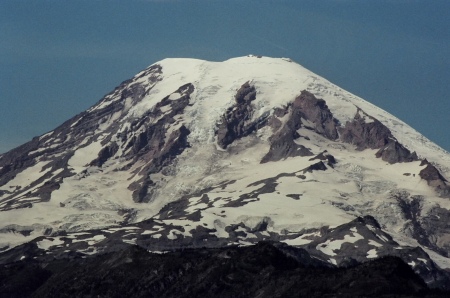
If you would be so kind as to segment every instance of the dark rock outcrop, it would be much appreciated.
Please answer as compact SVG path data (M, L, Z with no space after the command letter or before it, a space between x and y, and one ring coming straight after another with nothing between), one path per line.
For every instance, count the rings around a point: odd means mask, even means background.
M301 119L305 119L314 125L309 128L331 140L335 140L338 138L338 134L337 130L338 122L333 116L331 112L326 104L325 100L316 98L313 94L307 91L302 91L300 95L293 101L292 106L292 114L295 121L301 123Z
M378 149L384 147L389 141L389 139L393 137L389 129L376 119L364 113L360 108L351 122L346 122L345 126L339 128L340 137L341 141L355 145L358 150L363 150L368 148L373 149ZM362 112L363 116L360 116Z
M91 166L95 166L100 167L109 159L115 155L119 148L117 144L117 143L114 142L109 145L105 147L98 153L98 157L90 163Z
M389 139L387 144L381 148L376 154L376 157L386 161L391 164L402 162L410 162L419 160L417 155L415 152L411 152L401 144L395 140Z
M320 161L316 163L311 165L304 169L302 171L303 174L308 173L312 173L314 171L324 171L328 169L322 161Z
M281 129L271 136L270 141L271 145L268 153L262 158L261 163L277 161L290 157L303 156L309 156L314 155L309 149L302 145L296 143L294 140L301 136L293 129L287 125L284 125Z
M438 186L444 184L448 182L441 174L438 170L438 169L425 159L421 162L421 166L426 165L426 167L420 171L419 175L420 177L428 182L428 184L434 186Z
M326 149L325 151L320 153L314 157L309 159L310 161L318 159L319 160L323 161L327 161L327 165L333 168L334 166L337 162L333 155L329 154Z
M436 204L430 208L425 212L423 206L426 201L425 197L417 195L411 195L407 192L392 193L393 197L397 201L398 205L401 209L405 222L403 229L406 234L416 239L418 243L435 251L446 257L450 256L450 244L448 244L448 222L450 222L450 211Z
M26 168L34 165L37 163L33 155L28 154L40 147L40 143L39 138L35 137L30 141L20 146L1 155L0 162L0 186L7 184L10 180L14 179L16 175Z
M310 156L314 154L306 147L295 142L300 136L297 132L303 125L302 119L308 122L312 127L306 126L309 128L331 140L335 140L338 136L337 129L338 122L333 116L323 99L318 99L311 93L307 91L302 91L300 95L293 102L284 109L280 108L275 110L271 120L269 122L275 131L270 140L271 145L268 153L263 158L261 163L272 161L277 161L288 157L303 156ZM288 117L284 124L277 118Z
M180 95L179 99L172 100L167 96L150 111L141 121L134 123L132 129L136 131L142 128L143 132L128 142L127 148L131 148L126 155L130 159L135 160L143 160L147 162L146 166L139 172L142 178L138 181L130 185L129 189L133 191L133 200L136 202L146 202L150 201L152 192L150 189L154 184L149 178L150 174L159 172L168 165L189 146L187 139L190 132L183 124L178 124L174 116L181 115L189 103L190 96L194 90L193 84L186 84L174 92ZM167 126L172 125L175 127L167 137ZM170 107L168 112L162 113L161 107ZM155 124L150 124L153 119L158 119Z
M267 115L263 115L255 121L251 121L253 114L253 108L251 102L256 99L256 88L247 82L242 85L235 96L235 100L236 104L227 109L226 113L222 117L222 121L218 126L217 133L216 131L218 145L222 148L226 148L236 140L249 135L254 132L259 128L265 125L267 119Z
M346 122L345 126L339 128L340 138L341 141L355 145L357 150L372 149L379 149L375 156L392 164L400 162L409 162L419 160L415 152L411 152L396 140L389 129L378 120L358 108L357 112L353 120L349 122Z
M438 247L437 251L441 252L445 256L450 257L450 244L448 241L448 224L450 221L450 210L443 208L439 206L433 206L418 222L421 226L421 227L426 233L425 235L433 248Z
M423 215L421 214L423 205L424 198L421 196L410 196L409 193L404 192L400 192L393 195L402 211L403 216L407 221L406 226L403 228L410 233L413 238L417 240L419 244L429 247L435 250L444 255L446 255L445 251L438 247L430 241L430 233L422 225Z
M447 181L442 175L437 168L425 159L422 161L421 166L426 165L426 167L419 172L419 176L423 179L426 180L428 185L432 186L441 197L446 197L450 198L450 186Z

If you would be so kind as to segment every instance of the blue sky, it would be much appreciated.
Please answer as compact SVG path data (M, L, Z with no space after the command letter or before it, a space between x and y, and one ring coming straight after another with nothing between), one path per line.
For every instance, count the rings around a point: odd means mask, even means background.
M0 6L0 152L4 152L52 129L66 120L93 105L116 86L150 64L167 57L190 57L218 61L249 54L291 58L317 74L395 115L450 152L450 1L380 0L279 1L258 0L222 1L206 0L198 1L130 0L126 1L78 0L66 1L58 0L1 0Z

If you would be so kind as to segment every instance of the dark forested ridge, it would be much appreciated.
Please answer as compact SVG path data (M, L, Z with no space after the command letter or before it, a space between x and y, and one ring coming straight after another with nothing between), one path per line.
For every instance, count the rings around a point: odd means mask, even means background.
M338 268L313 258L303 249L298 249L279 243L261 242L257 245L246 247L234 247L211 249L189 249L159 254L150 253L134 245L122 251L92 257L54 260L47 263L28 261L2 265L0 273L0 297L6 297L449 297L449 293L429 289L420 277L415 274L412 269L399 258L393 257L386 257L347 268Z

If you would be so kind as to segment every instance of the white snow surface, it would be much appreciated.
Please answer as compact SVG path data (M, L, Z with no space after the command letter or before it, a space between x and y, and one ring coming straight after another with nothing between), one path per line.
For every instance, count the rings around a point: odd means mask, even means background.
M327 255L331 256L335 256L336 254L335 250L340 250L342 244L347 243L354 243L359 240L364 239L360 234L356 233L352 233L352 235L345 235L344 238L345 239L328 240L325 242L317 245L316 249Z

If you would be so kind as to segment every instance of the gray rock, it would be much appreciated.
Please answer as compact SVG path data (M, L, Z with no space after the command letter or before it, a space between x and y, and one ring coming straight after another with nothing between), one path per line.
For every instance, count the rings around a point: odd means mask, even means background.
M216 132L218 145L222 148L226 148L236 140L249 135L265 125L267 119L267 115L263 115L254 121L252 121L253 109L251 102L256 99L256 88L247 82L236 92L235 99L236 104L227 109L226 113L222 116L222 120L218 127Z

